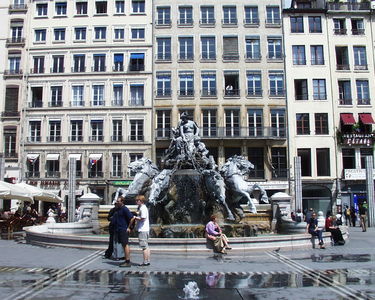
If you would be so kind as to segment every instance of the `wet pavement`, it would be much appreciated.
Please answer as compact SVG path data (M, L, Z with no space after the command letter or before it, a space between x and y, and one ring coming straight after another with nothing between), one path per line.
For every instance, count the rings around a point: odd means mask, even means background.
M136 264L142 262L139 254L132 254L133 265L129 268L119 268L120 261L101 259L102 252L96 251L49 247L44 248L0 240L0 291L1 299L121 299L186 299L183 289L188 282L192 281L196 282L200 290L198 299L371 299L375 299L375 229L371 228L365 233L360 232L359 228L350 228L350 241L344 246L328 248L324 250L316 249L297 249L285 251L263 251L217 256L200 253L190 254L152 255L152 263L150 267L141 267Z

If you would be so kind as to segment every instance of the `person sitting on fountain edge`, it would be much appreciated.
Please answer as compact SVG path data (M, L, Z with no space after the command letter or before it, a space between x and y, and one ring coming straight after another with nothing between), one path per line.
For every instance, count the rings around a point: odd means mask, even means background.
M216 221L216 215L211 215L210 220L207 224L205 228L206 232L206 236L209 240L213 241L214 247L214 252L225 254L226 254L226 250L231 250L228 243L228 239L226 235L222 233L222 230Z

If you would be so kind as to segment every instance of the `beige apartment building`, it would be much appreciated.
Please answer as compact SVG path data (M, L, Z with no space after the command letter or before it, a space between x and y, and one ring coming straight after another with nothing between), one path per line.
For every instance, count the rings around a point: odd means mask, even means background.
M178 1L154 0L154 25L154 66L153 75L155 143L158 162L168 146L172 128L177 126L180 114L185 111L199 125L201 138L219 166L223 165L227 158L236 154L246 156L256 167L248 179L258 183L266 189L269 195L279 191L287 192L288 186L287 140L286 129L285 86L284 61L281 14L281 1L245 1L233 0L217 1L211 0L203 1Z
M284 10L283 17L286 58L287 90L288 98L287 102L289 126L289 160L292 164L296 156L301 157L302 192L303 209L312 207L317 210L330 211L339 211L346 205L350 206L365 200L365 156L373 154L372 114L374 111L371 99L374 88L374 62L373 41L370 2L331 2L320 0L313 1L295 0L290 8ZM297 183L294 165L291 172L291 186L296 187Z
M128 163L143 156L151 157L153 140L151 123L152 113L152 2L143 0L63 1L34 0L29 2L26 45L27 59L24 76L27 85L23 100L23 110L20 165L23 167L21 177L28 182L58 193L66 200L68 192L68 163L70 158L76 158L77 197L90 191L104 198L103 202L110 203L117 188L128 184L131 177L127 169Z

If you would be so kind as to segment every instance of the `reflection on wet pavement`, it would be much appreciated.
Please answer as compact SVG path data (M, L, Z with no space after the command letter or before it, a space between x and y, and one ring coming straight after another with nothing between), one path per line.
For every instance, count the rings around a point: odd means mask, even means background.
M343 255L339 254L329 255L316 255L314 254L310 256L313 262L364 262L368 262L374 260L371 254L347 254Z

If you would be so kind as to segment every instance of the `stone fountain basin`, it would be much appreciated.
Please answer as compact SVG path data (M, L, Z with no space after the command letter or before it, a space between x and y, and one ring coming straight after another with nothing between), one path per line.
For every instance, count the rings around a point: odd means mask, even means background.
M85 233L79 232L74 233L70 232L64 232L61 227L59 230L57 224L45 224L36 226L26 227L24 229L26 233L26 242L30 244L42 246L56 246L98 250L107 250L109 235L95 235L88 232L89 227ZM232 252L245 252L255 250L270 250L278 248L291 249L296 247L305 248L311 248L311 235L302 233L285 235L273 234L251 237L238 237L230 238L230 244L232 248ZM207 248L205 238L150 238L149 243L152 252L159 252L163 253L174 252L184 253L189 252L212 252L212 249ZM133 251L140 252L137 238L130 238L130 246ZM330 233L323 233L325 244L330 245ZM348 229L343 225L341 229L346 240L348 237ZM60 224L66 226L70 223Z

